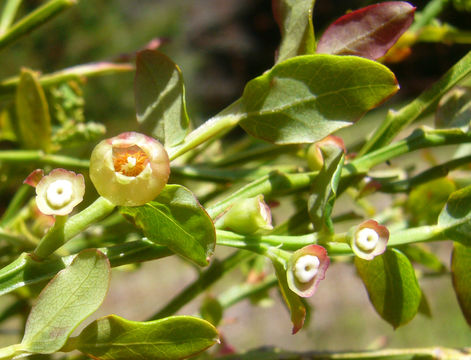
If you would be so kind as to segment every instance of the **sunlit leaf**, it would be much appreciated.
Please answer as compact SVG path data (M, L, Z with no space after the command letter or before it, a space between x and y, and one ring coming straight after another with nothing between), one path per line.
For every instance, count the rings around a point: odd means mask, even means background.
M42 291L33 307L27 320L24 337L21 343L22 349L29 352L47 354L56 352L64 345L72 332L81 322L98 309L105 297L108 290L110 278L110 265L108 259L100 252L96 250L85 250L78 254L70 266L59 272Z
M365 285L371 302L378 313L382 318L396 328L405 324L412 320L418 311L421 302L422 294L415 275L414 269L406 256L394 249L388 251L370 261L355 257L355 264L359 274Z
M173 251L193 261L197 264L203 266L207 265L209 258L214 251L216 237L213 222L191 191L180 185L167 185L155 200L142 206L132 207L121 207L121 212L137 226L142 229L148 239L158 244L167 246Z
M315 49L315 42L313 25L312 23L313 11L315 0L272 0L272 5L274 17L280 29L281 35L281 43L278 49L277 58L277 62L283 61L291 57L314 53Z
M466 245L471 244L471 240L470 236L471 232L471 186L466 187L452 193L438 218L438 225L442 230L446 236L452 240L460 242Z
M317 46L317 53L343 55L353 55L360 56L375 60L383 56L409 27L413 22L415 7L406 2L398 1L392 1L371 5L366 7L349 13L341 17L328 27L320 39Z
M452 258L451 269L454 289L463 314L468 324L471 326L471 247L465 246L459 243L455 243L454 246Z
M325 137L334 131L349 125L358 119L367 111L378 105L394 94L399 89L394 75L387 67L373 61L357 57L326 55L306 55L289 59L277 65L261 76L250 81L245 88L242 99L242 106L247 114L240 124L251 135L277 144L315 142Z
M183 359L198 353L218 342L219 335L216 329L208 321L188 316L175 316L153 321L143 322L130 321L114 315L109 315L93 322L84 329L78 337L71 338L62 351L69 351L77 349L95 359L106 360L126 360L133 359L162 360Z
M40 149L49 152L51 140L51 122L48 105L46 99L45 94L38 80L38 75L33 71L26 69L22 69L21 75L19 81L16 94L16 108L18 120L18 136L24 148L31 149Z
M182 74L180 69L170 58L156 50L144 50L138 53L136 63L135 90L135 99L138 122L142 125L144 131L159 139L163 143L168 146L172 146L176 145L182 141L187 133L189 126L189 120L186 109L185 100L185 91Z

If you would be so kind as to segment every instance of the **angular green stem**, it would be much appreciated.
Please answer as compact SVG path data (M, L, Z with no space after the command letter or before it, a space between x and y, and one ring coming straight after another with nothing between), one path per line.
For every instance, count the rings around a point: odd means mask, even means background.
M76 0L52 0L30 13L11 27L4 34L0 35L0 49L4 48L20 38L22 36L30 32L51 19L63 11L76 3Z
M40 150L8 150L4 151L0 151L0 161L4 162L13 163L34 163L52 165L50 166L58 167L77 168L88 169L89 165L89 161L66 156L47 154Z
M0 222L0 226L4 226L10 222L17 214L26 201L31 195L33 191L32 187L23 183L16 192L9 204L7 208L1 218Z
M433 86L426 90L418 97L398 111L389 111L385 120L379 128L367 142L361 150L359 155L363 155L370 152L381 148L390 143L393 139L402 129L416 120L430 108L438 102L441 97L471 73L471 52L468 52L465 56L443 75L441 79L434 84Z
M64 229L68 216L66 215L64 216L56 216L54 225L52 227L41 240L33 252L33 257L37 260L41 260L46 258L65 243Z
M430 24L434 20L440 15L450 2L449 0L430 0L422 11L418 14L416 14L416 18L414 22L407 31L415 32L419 31L423 27Z
M13 22L15 18L18 9L22 1L23 0L7 0L2 10L2 13L0 21L0 36L4 34Z

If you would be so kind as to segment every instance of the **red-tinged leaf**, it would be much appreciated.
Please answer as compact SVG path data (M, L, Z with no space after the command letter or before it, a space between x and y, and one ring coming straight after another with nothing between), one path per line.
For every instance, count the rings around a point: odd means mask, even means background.
M452 257L451 272L452 272L453 286L459 303L463 314L467 322L471 326L471 257L471 247L466 246L459 243L455 243Z
M409 27L413 21L415 7L406 2L397 1L376 4L351 12L341 17L328 27L320 39L317 46L317 53L344 55L355 55L375 60L383 56Z

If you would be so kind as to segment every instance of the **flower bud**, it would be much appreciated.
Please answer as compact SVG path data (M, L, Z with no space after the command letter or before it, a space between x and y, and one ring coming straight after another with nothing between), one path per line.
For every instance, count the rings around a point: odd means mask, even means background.
M233 231L242 234L252 234L260 230L272 230L273 228L270 208L268 206L264 201L263 195L259 195L255 197L244 199L234 204L229 209L217 223L217 226L221 228L228 228Z
M325 273L330 263L326 249L319 245L310 245L295 251L288 262L287 279L289 288L298 295L302 297L309 297L314 294L320 281L325 278Z
M341 148L345 153L346 151L345 146L343 141L340 137L329 135L323 139L310 145L310 147L308 148L306 156L309 168L313 171L319 171L323 166L324 162L324 158L320 148L327 146L332 146L337 148Z
M386 250L387 242L389 238L389 230L384 226L379 224L374 220L367 220L362 223L355 229L353 234L350 239L350 245L354 253L359 257L366 260L371 260L376 256L382 254Z
M62 169L53 169L47 176L43 176L42 170L34 170L24 182L36 188L36 205L41 212L46 215L66 215L72 212L73 208L83 200L85 189L85 185L83 175Z
M116 205L127 206L137 206L142 205L156 198L168 182L170 171L169 158L164 148L157 140L142 134L134 132L126 132L112 138L101 141L93 150L90 161L90 177L99 194Z

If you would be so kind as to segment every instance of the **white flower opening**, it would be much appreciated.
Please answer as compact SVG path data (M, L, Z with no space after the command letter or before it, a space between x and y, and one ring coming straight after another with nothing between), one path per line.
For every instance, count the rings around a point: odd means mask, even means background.
M48 186L46 194L46 199L48 203L51 207L56 208L56 209L61 208L67 204L72 200L73 196L73 184L68 180L61 179L53 182Z
M309 255L304 255L297 260L295 264L294 273L297 280L302 283L308 283L317 275L320 263L320 262L317 256Z
M379 234L374 230L370 228L363 228L356 234L355 241L357 247L361 250L367 252L373 251L378 245L380 238Z

